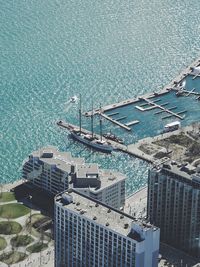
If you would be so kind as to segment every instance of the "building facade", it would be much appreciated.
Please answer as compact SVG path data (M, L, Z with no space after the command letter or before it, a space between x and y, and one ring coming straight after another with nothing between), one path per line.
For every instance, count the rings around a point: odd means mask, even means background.
M125 181L126 177L121 173L108 170L99 169L98 164L92 163L85 163L82 158L75 158L71 156L71 153L65 152L60 152L54 147L47 147L40 150L33 152L25 162L23 165L22 175L24 179L33 185L42 189L51 194L55 195L69 188L75 188L85 194L96 199L119 209L124 207L125 202Z
M159 227L161 232L161 240L169 244L185 251L195 256L200 256L200 176L193 167L187 166L178 167L170 164L166 165L160 168L155 167L149 171L148 186L148 217L152 223Z
M88 164L86 165L77 165L75 168L75 173L73 181L73 187L85 194L95 199L105 203L113 207L118 209L122 208L125 204L125 183L126 177L121 173L108 170L99 169L97 164Z
M49 193L54 195L65 190L69 188L69 183L71 179L71 176L74 172L75 164L84 162L83 159L76 158L72 158L71 153L65 152L60 152L54 147L47 147L40 150L33 152L25 162L23 165L22 174L23 179L44 190Z
M55 197L55 267L67 266L72 267L121 267L158 267L159 235L159 229L150 225L136 221L130 216L97 201L77 191L69 190L68 191Z

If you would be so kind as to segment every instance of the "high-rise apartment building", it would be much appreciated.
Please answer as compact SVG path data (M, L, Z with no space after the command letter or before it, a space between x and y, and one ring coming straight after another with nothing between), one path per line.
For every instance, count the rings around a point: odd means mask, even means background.
M53 195L57 194L69 188L76 188L83 193L107 204L119 209L125 205L125 176L120 173L109 170L100 169L96 163L85 163L83 159L79 158L73 158L69 152L60 152L54 147L47 147L34 152L33 152L25 162L23 166L23 178L33 185L38 187Z
M70 189L68 191L55 196L55 212L54 216L55 220L55 266L58 267L66 266L71 267L121 267L158 267L159 239L159 229L149 224L137 221L132 217L120 211L87 196L77 191Z
M165 164L160 167L154 167L149 171L148 186L148 217L152 223L160 228L161 236L161 240L196 256L200 256L200 174L198 173L199 169L189 165L185 166L183 165L179 167L172 162L172 164Z

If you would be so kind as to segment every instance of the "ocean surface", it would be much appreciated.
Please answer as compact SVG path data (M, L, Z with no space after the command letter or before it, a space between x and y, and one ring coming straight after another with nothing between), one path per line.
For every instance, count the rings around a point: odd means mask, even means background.
M104 168L117 169L127 175L127 195L146 184L148 165L140 160L115 151L111 156L91 151L83 146L68 139L67 133L56 126L56 120L63 119L77 124L77 104L70 104L69 99L74 95L82 94L83 108L85 112L90 109L93 101L96 106L108 104L160 89L176 76L185 67L200 55L200 5L199 0L188 1L184 0L151 0L130 0L96 0L92 1L70 0L48 0L38 1L34 0L6 1L0 0L0 137L0 183L11 182L21 178L21 167L24 159L34 150L47 145L55 145L61 150L71 151L74 156L85 157L87 162L97 162ZM88 122L85 118L82 125L88 127Z

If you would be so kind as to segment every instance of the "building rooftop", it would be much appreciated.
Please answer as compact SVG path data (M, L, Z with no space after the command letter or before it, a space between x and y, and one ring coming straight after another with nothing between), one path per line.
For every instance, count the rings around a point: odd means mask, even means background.
M79 178L94 178L98 177L99 171L98 164L92 163L90 164L80 164L76 166L76 177Z
M125 175L121 174L123 173L113 171L111 170L100 169L99 175L101 182L101 188L96 189L94 188L90 188L90 191L97 192L95 191L99 191L105 188L105 187L109 187L110 186L114 184L112 183L117 183L121 181L126 179Z
M169 173L175 174L189 180L190 181L195 180L200 182L200 166L194 166L188 163L183 163L183 164L172 161L171 162L170 160L165 163L154 167L153 169L158 171L158 172L162 171L166 171Z
M48 146L48 147L43 148L33 152L32 153L31 155L40 159L41 161L45 162L50 165L55 165L60 169L64 171L70 172L71 168L70 169L71 165L79 164L83 164L84 163L84 159L82 158L78 158L72 157L71 153L69 152L60 152L56 147L52 146Z
M90 187L90 191L97 192L98 192L106 187L112 186L114 182L115 183L125 180L126 177L121 173L120 172L116 172L112 170L99 169L98 164L92 163L93 164L89 164L85 163L86 164L78 165L76 167L76 177L80 179L82 178L86 179L95 178L99 179L101 182L101 187L99 188L94 188Z
M90 187L90 191L96 193L112 185L121 181L125 180L125 176L121 173L110 170L105 170L99 168L98 164L94 163L85 163L83 158L73 158L70 152L60 152L56 147L52 146L48 146L33 152L32 152L31 156L35 157L44 162L52 166L56 165L55 166L62 171L70 173L71 171L71 166L74 165L75 169L74 171L77 179L83 179L81 186L82 188L86 188ZM91 187L89 179L93 179L100 181L99 186L94 185Z
M102 225L122 235L127 236L139 242L140 242L144 239L143 234L144 232L149 230L149 229L153 230L157 230L157 228L149 224L142 222L137 221L136 219L129 215L115 209L107 205L96 200L94 200L87 196L82 195L81 193L74 190L69 190L64 193L57 195L55 199L57 204L61 205L65 208L74 212L81 216L85 217L93 221L98 224ZM135 224L138 227L139 231L132 230Z

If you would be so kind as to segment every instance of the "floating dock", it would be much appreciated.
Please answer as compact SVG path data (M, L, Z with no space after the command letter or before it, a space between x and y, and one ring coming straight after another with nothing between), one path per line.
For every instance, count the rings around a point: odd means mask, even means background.
M152 101L148 99L144 98L141 98L144 100L151 105L152 105L152 108L158 108L162 110L164 112L168 113L172 116L174 116L182 120L184 117L180 116L179 114L175 113L172 111L166 108L161 105L159 105Z
M126 130L131 131L131 128L129 127L124 124L123 124L116 120L108 116L103 113L99 113L102 117L106 119L119 126L122 128L124 128Z
M192 78L193 80L197 78L198 77L200 77L200 73L198 74L194 75L196 74L189 74L195 76Z
M134 120L134 121L129 122L124 125L128 126L131 126L139 123L139 121L138 120Z
M127 118L127 116L122 116L124 117L117 118L114 120L119 121L120 121Z
M118 112L113 112L115 113L108 114L106 115L111 116L118 115L120 113Z

